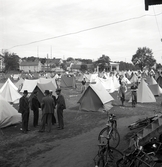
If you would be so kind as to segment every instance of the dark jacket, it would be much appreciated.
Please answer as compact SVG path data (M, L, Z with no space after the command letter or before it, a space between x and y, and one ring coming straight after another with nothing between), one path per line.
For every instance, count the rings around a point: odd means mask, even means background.
M44 114L53 113L54 111L55 106L53 98L50 96L46 96L42 98L41 109L42 107L42 114Z
M41 107L40 102L38 100L37 96L34 96L32 99L31 109L34 110L35 110Z
M29 112L29 102L27 97L22 96L19 101L19 108L18 112L24 114L22 113Z
M67 108L66 107L64 96L60 94L57 99L57 111L59 109L63 110Z

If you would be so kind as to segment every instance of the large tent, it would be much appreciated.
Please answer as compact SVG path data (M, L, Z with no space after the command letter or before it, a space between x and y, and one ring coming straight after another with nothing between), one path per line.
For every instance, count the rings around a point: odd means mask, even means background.
M4 84L4 85L0 90L1 97L2 95L3 97L7 102L14 103L18 103L20 98L21 98L21 95L18 93L17 88L16 86L15 88L15 86L9 78Z
M76 81L74 76L72 75L62 75L61 78L61 83L60 87L65 88L75 88L76 84Z
M157 84L152 84L154 85L149 85L149 87L152 92L154 96L160 96L162 93L162 88Z
M3 128L8 126L11 125L21 122L21 114L13 107L0 95L0 128Z
M143 80L145 79L142 79L138 87L137 94L137 102L144 103L156 102L156 100L153 94L147 85L147 83Z
M100 82L95 83L97 84L90 84L81 97L78 102L80 104L80 108L81 110L90 111L101 111L105 109L108 110L112 107L111 102L113 100L114 100L113 98L108 92L102 85Z

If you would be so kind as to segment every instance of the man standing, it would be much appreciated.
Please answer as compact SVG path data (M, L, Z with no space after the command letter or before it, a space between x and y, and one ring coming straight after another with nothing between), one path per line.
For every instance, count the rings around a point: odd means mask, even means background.
M32 99L32 104L31 108L33 111L33 125L34 127L38 126L39 113L39 109L41 106L40 107L40 102L38 100L37 95L37 91L34 91L34 95Z
M54 102L55 107L56 106L56 96L53 95L53 91L51 90L49 90L50 94L50 96L53 98ZM52 124L54 125L56 123L56 119L54 114L55 110L55 109L56 108L54 107L52 119Z
M58 124L58 129L60 130L64 129L63 113L63 110L66 109L66 106L64 97L61 93L61 89L56 89L56 94L58 95L57 102L57 110Z
M39 132L44 132L45 130L45 124L47 123L48 128L48 132L51 132L52 118L55 105L54 102L53 98L50 96L50 94L49 90L45 90L44 95L45 93L45 97L43 97L41 105L42 111L42 124L40 129Z
M84 77L81 83L82 83L82 88L81 93L83 93L85 91L86 87L86 81Z
M26 132L30 129L28 129L29 115L29 103L27 95L28 95L28 91L26 90L24 90L23 95L20 99L19 102L19 113L23 114L22 115L22 127L23 133L28 133Z

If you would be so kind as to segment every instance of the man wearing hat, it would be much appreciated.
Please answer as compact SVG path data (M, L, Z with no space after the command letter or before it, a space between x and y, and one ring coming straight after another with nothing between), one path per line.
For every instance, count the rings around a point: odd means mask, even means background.
M50 94L49 90L45 90L44 95L45 93L45 97L42 98L41 109L42 107L42 124L40 129L39 132L44 132L45 130L45 124L47 123L48 128L48 132L50 132L51 131L52 119L54 108L55 106L53 98L50 96Z
M64 97L61 93L61 89L59 88L57 89L56 90L56 94L58 95L57 100L57 111L58 125L58 129L60 130L64 129L63 113L63 110L66 109L66 106Z
M40 103L37 97L38 92L36 90L33 92L32 105L31 103L31 108L33 111L33 125L34 127L38 126L39 112L39 110L40 106L41 108Z
M28 95L28 91L26 90L24 90L23 95L20 99L19 102L19 113L23 114L22 115L22 127L23 133L28 133L26 132L30 129L28 129L29 115L29 101L27 95Z

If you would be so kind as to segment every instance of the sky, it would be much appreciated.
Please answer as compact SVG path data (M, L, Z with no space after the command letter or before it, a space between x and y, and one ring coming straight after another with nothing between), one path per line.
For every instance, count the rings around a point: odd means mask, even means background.
M144 0L63 0L0 0L0 53L7 49L11 53L15 53L20 57L31 57L31 56L43 58L48 56L48 58L59 58L66 59L69 57L96 60L103 55L109 56L112 61L120 61L131 62L132 57L136 52L138 48L147 47L151 49L154 57L158 63L162 63L162 5L149 6L149 10L145 12Z

